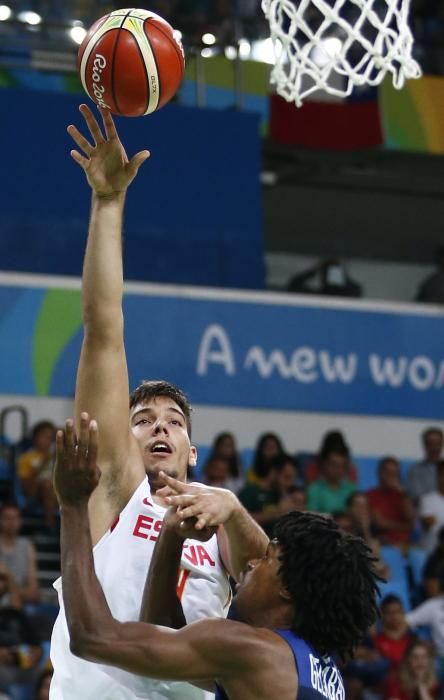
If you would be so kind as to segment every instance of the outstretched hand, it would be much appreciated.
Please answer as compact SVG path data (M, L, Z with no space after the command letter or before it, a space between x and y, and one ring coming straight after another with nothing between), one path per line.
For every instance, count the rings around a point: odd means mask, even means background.
M168 505L175 506L178 510L178 516L184 520L195 518L195 529L199 531L207 527L216 527L226 522L231 516L238 505L238 500L232 492L226 489L211 487L198 483L184 483L173 478L160 471L159 476L165 482L165 486L157 490L156 495L165 498Z
M150 154L145 150L136 154L129 160L117 132L113 119L109 110L99 108L103 123L104 135L90 108L83 103L79 109L86 122L93 144L73 125L67 126L67 131L83 154L76 150L71 150L71 155L74 160L84 171L88 182L94 192L101 197L111 197L117 194L125 192L128 187L137 174L140 167Z
M79 437L76 436L72 419L66 421L64 430L57 431L56 440L56 459L54 475L54 487L60 506L77 506L88 503L89 497L98 485L100 478L100 472L96 462L97 458L98 432L97 424L94 420L90 420L88 413L81 413Z

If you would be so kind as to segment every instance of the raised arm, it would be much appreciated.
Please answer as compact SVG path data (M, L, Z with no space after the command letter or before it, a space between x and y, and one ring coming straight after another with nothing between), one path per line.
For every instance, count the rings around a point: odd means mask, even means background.
M121 143L110 113L105 110L101 111L104 129L103 134L89 107L81 104L80 111L88 127L90 140L84 137L75 126L69 125L68 132L84 155L75 150L71 151L71 156L82 169L92 190L92 205L82 282L82 307L84 326L84 336L77 376L75 400L76 421L79 421L80 410L87 410L99 420L101 428L99 459L103 475L101 485L94 497L95 501L106 500L111 492L124 504L143 476L143 464L129 429L129 392L127 368L124 345L122 304L123 286L122 251L122 222L126 190L149 153L142 151L129 160ZM107 528L109 517L101 502L92 514L93 530ZM105 523L95 522L104 509Z
M121 623L113 618L94 570L87 507L88 498L99 482L100 474L96 466L97 446L97 426L94 421L90 422L87 414L81 415L79 440L77 444L72 421L67 422L65 432L59 431L57 435L57 456L55 472L55 487L61 508L61 538L63 593L72 652L82 658L115 666L135 674L174 680L196 681L237 676L241 679L249 674L254 678L257 674L257 664L268 662L270 652L267 634L242 624L221 620L200 621L178 631L143 623Z
M219 526L218 533L218 541L221 557L228 572L237 580L246 567L248 562L254 559L262 557L266 551L269 539L262 529L252 518L232 492L226 489L210 487L195 483L185 484L163 473L166 487L157 493L164 496L169 504L179 508L182 519L196 518L196 528L197 532L206 527L212 527Z

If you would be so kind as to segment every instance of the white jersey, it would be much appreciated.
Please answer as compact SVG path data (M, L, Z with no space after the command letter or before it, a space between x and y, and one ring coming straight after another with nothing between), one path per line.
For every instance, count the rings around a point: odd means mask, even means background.
M145 582L154 547L162 525L165 509L152 501L147 477L138 487L116 522L93 548L95 569L112 614L119 621L138 621ZM185 683L158 681L134 675L118 669L82 660L71 654L69 647L69 637L62 595L62 583L60 578L53 584L59 595L60 610L53 629L51 644L51 659L54 669L50 692L50 700L131 700L145 698L151 700L203 700L205 692ZM220 559L216 535L207 542L188 540L184 543L178 587L178 591L187 622L209 617L226 617L231 597L228 575Z

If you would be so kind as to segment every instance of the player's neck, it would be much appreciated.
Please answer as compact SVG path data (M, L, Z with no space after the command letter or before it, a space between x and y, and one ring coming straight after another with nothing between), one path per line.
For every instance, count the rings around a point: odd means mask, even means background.
M291 611L290 613L286 605L285 607L281 607L255 611L249 620L244 620L253 627L257 627L271 629L290 629L293 616Z

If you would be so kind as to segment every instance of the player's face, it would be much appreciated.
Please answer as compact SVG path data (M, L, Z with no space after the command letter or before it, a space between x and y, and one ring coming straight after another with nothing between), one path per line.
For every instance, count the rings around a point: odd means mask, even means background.
M159 395L148 402L136 405L132 410L130 420L133 434L138 442L142 452L146 471L152 481L161 470L180 480L185 480L188 466L196 464L196 450L190 443L185 416L179 406L172 399Z
M283 583L279 574L281 563L279 558L280 548L278 541L274 540L269 543L265 555L260 559L250 561L245 572L239 584L234 598L237 612L243 621L253 625L259 614L263 617L264 610L271 609L274 603L279 603L281 599L280 593L283 589Z

